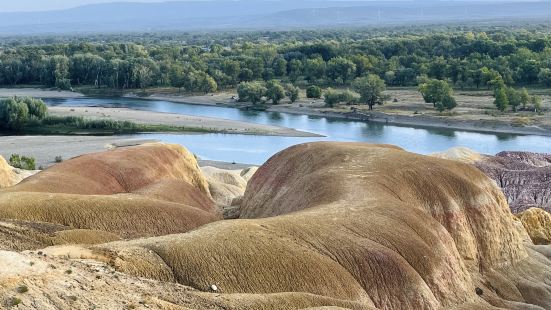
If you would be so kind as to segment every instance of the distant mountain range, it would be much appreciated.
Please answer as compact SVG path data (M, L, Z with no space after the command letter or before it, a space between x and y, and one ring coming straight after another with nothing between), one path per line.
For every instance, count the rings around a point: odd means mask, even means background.
M90 5L64 10L41 12L26 12L0 13L0 34L29 34L52 33L97 32L125 32L186 30L300 28L309 28L329 26L361 26L437 22L448 22L529 19L544 19L551 18L551 1L525 2L426 1L294 1L286 0L260 1L244 0L240 1L215 0L211 1L180 1L157 3L117 3Z

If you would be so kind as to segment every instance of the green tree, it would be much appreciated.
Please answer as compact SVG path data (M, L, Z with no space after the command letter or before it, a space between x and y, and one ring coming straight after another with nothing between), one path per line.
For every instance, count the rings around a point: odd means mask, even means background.
M337 84L345 84L349 82L349 81L353 79L356 73L356 65L351 61L343 57L337 57L330 60L327 65L327 74L330 79Z
M539 82L544 85L548 87L551 86L551 69L547 68L543 68L539 70L538 78Z
M47 112L47 107L45 103L40 99L30 98L32 97L26 97L21 100L27 105L27 106L29 113L29 117L37 119L42 119L46 116Z
M306 60L304 68L304 74L307 80L311 82L318 80L324 79L326 70L326 64L324 60L320 57L312 59L310 59Z
M447 96L443 98L442 102L440 102L436 104L436 108L439 112L443 112L445 110L450 110L454 109L457 105L455 98L452 96Z
M495 105L498 109L499 110L503 112L508 108L509 104L506 88L504 87L496 87L494 91L494 99L495 97L494 103Z
M183 66L176 64L170 68L169 77L171 86L177 88L179 93L181 92L181 88L185 86L186 84L185 74Z
M260 102L265 94L267 89L259 82L241 82L238 87L237 90L239 98L239 101L244 102L250 102L256 104Z
M289 77L293 82L297 80L303 73L303 64L300 60L296 59L292 59L288 64L288 73Z
M285 96L285 88L281 85L279 81L275 80L272 80L267 83L266 96L269 99L271 99L273 104L279 104L279 103Z
M432 103L435 108L438 105L443 106L443 101L447 99L449 103L449 97L453 97L453 90L446 81L433 79L429 79L419 85L418 90L422 94L423 98L426 103Z
M521 104L521 96L519 92L512 87L508 87L507 89L506 87L507 96L509 104L514 112L516 112L518 108Z
M26 104L22 101L17 98L8 98L0 101L0 120L1 120L0 124L3 124L4 129L13 130L18 130L22 128L28 122L29 118L29 110Z
M320 87L316 86L309 86L306 91L307 98L319 99L322 95L322 90Z
M523 110L526 110L527 105L530 103L530 96L526 88L522 88L520 92L520 100Z
M539 113L540 112L542 111L542 101L541 97L536 96L532 96L530 100L535 112Z
M348 90L341 92L328 88L324 94L324 100L327 106L329 107L333 107L340 103L353 104L357 102L358 100L357 96L355 94Z
M381 105L386 101L386 97L383 93L386 89L385 83L379 76L372 74L365 77L358 78L354 81L352 85L355 91L361 95L359 101L368 105L370 110L373 110L373 106L376 104Z
M287 83L286 85L285 83L285 89L286 95L290 100L293 103L297 100L299 99L300 89L292 84L291 83Z

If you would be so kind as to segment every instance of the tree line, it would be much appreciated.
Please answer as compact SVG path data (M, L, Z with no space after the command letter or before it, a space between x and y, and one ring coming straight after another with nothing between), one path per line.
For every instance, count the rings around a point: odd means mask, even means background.
M423 32L419 34L392 31L378 32L378 36L367 37L353 30L340 33L308 32L274 32L254 33L262 38L253 39L253 34L232 34L223 40L213 34L204 34L201 42L208 42L209 36L215 36L211 43L194 45L165 38L140 43L116 42L80 42L0 46L0 86L42 85L64 89L81 86L120 89L144 89L150 87L174 87L185 92L212 92L222 89L235 88L242 84L241 89L268 87L270 99L281 100L282 94L293 93L292 87L319 86L325 88L351 88L358 91L359 96L375 105L381 100L367 100L368 94L360 92L359 84L383 82L387 86L423 86L427 80L440 80L457 89L493 89L498 102L504 103L502 92L513 87L530 86L551 86L551 36L543 31L512 30ZM354 101L350 94L329 89L327 102ZM506 106L517 106L517 97L510 89ZM449 107L454 104L449 96L435 107ZM301 36L308 38L303 41L296 39Z

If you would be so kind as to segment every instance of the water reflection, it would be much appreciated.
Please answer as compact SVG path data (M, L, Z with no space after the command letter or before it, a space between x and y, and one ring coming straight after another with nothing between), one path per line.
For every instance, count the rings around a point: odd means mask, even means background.
M395 144L410 151L424 154L441 151L456 146L465 146L486 154L494 154L504 150L519 150L539 152L551 152L551 137L480 133L428 127L424 128L361 122L314 116L272 112L254 111L247 111L231 108L215 106L205 106L158 101L121 98L98 99L92 98L75 99L47 100L48 105L122 107L143 110L184 114L220 118L294 128L327 136L322 138L269 137L263 136L214 134L200 135L183 135L169 134L144 136L184 145L203 158L207 159L261 164L276 152L293 145L313 141L357 141L375 143Z

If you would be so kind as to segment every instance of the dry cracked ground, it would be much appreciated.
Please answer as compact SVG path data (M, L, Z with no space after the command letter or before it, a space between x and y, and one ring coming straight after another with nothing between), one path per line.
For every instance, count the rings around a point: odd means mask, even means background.
M209 167L199 168L195 157L179 145L147 144L77 157L26 178L0 160L0 225L0 302L2 308L15 309L551 309L551 261L549 201L537 185L548 191L548 155L509 153L487 156L459 149L429 157L415 154L387 145L321 142L299 145L280 152L261 167L230 171ZM537 174L540 182L528 183Z

